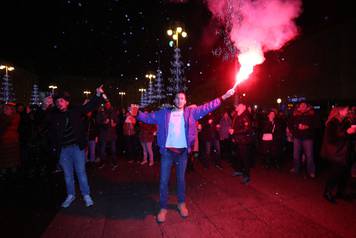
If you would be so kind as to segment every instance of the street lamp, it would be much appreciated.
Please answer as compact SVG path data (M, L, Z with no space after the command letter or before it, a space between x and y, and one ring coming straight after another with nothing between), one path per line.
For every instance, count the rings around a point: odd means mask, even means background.
M58 88L56 85L49 85L49 89L51 89L51 92L53 96L54 94L54 90Z
M85 90L84 89L83 94L85 94L86 98L88 98L88 97L91 93L91 91Z
M6 77L8 77L8 73L9 71L13 71L15 68L12 66L4 65L0 65L0 70L1 70L5 69L5 73Z
M141 89L140 87L139 92L141 92L141 97L140 102L141 100L141 104L143 107L145 103L144 100L144 94L146 91L146 89L142 88Z
M278 110L281 110L281 106L282 100L281 98L277 98L276 103L277 101L278 106Z
M178 43L179 41L179 35L180 35L184 38L188 37L187 36L187 33L184 31L183 31L182 27L177 27L176 30L172 30L172 29L167 30L167 34L172 37L173 40L176 41L176 46L178 49L179 45Z
M146 89L143 88L139 88L139 92L141 92L141 97L143 97L143 93L146 92Z
M122 91L120 91L119 94L121 98L121 107L123 107L123 96L127 95L126 94L126 92Z
M145 77L149 79L151 83L151 80L156 78L157 77L153 74L149 73L150 74L146 74Z

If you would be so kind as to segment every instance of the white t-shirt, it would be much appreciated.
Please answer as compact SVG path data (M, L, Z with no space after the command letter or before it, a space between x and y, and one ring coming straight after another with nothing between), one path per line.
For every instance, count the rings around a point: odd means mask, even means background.
M187 144L185 132L185 123L183 114L183 110L172 111L170 117L168 130L168 134L166 142L166 147L179 148L187 148Z

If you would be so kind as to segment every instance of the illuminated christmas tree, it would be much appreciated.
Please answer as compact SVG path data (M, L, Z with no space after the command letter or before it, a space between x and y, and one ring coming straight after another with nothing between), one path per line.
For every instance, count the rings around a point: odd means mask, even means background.
M171 63L172 69L171 67L171 72L172 76L169 80L169 84L167 90L170 96L172 96L181 91L185 92L187 89L185 82L184 74L183 63L180 58L181 58L180 50L177 46L175 49L174 59Z
M35 84L37 83L33 84L32 94L31 97L30 104L33 105L38 105L38 107L41 103L39 88L37 84Z
M153 104L155 101L154 93L154 89L152 79L149 80L148 90L147 88L146 103L148 105Z
M16 100L15 95L11 81L10 76L9 78L8 74L5 74L3 77L2 82L0 96L0 100L6 103L8 103L15 102Z

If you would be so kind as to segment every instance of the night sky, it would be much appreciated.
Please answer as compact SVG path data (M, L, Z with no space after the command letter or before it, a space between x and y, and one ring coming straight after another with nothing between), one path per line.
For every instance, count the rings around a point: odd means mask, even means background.
M29 1L15 1L2 2L2 33L0 49L0 60L22 68L38 76L42 86L47 85L59 76L68 75L92 78L110 79L109 83L115 87L127 87L132 83L144 81L144 76L147 72L156 70L158 66L162 67L165 78L169 76L169 64L174 50L168 46L169 38L166 34L166 29L180 24L188 34L188 38L181 40L181 46L184 63L189 63L190 67L186 67L186 76L191 81L189 87L193 90L203 83L213 88L215 82L218 86L217 93L228 88L221 85L218 80L224 69L227 73L232 63L224 62L211 54L211 50L221 42L215 34L210 35L213 43L207 44L202 37L210 26L211 14L202 1L192 0L184 4L173 4L168 1L138 0L101 0L95 1L73 0ZM305 0L303 4L303 14L296 20L302 34L294 41L301 41L310 39L314 36L340 25L355 26L355 19L348 4L330 0ZM264 66L278 71L280 60L293 62L293 49L288 52L280 52L268 54ZM280 79L285 82L285 78L280 77L269 85L281 85ZM256 71L262 70L264 75L272 74L262 67ZM353 32L350 36L355 37L354 31L356 27L345 29ZM344 49L355 53L354 46L350 44L350 49ZM223 84L231 82L230 78ZM286 47L293 48L292 44Z

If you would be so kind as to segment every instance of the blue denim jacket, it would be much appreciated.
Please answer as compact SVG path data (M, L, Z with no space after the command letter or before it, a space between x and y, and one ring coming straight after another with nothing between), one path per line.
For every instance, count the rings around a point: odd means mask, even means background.
M185 132L188 148L189 152L194 143L196 136L196 122L209 113L213 111L221 105L221 101L220 97L202 105L196 107L190 106L184 108ZM166 141L168 134L168 129L171 112L172 108L164 108L157 111L150 113L145 113L139 112L137 118L139 120L145 123L150 124L157 124L158 129L157 132L157 143L160 148L161 155L165 148Z

